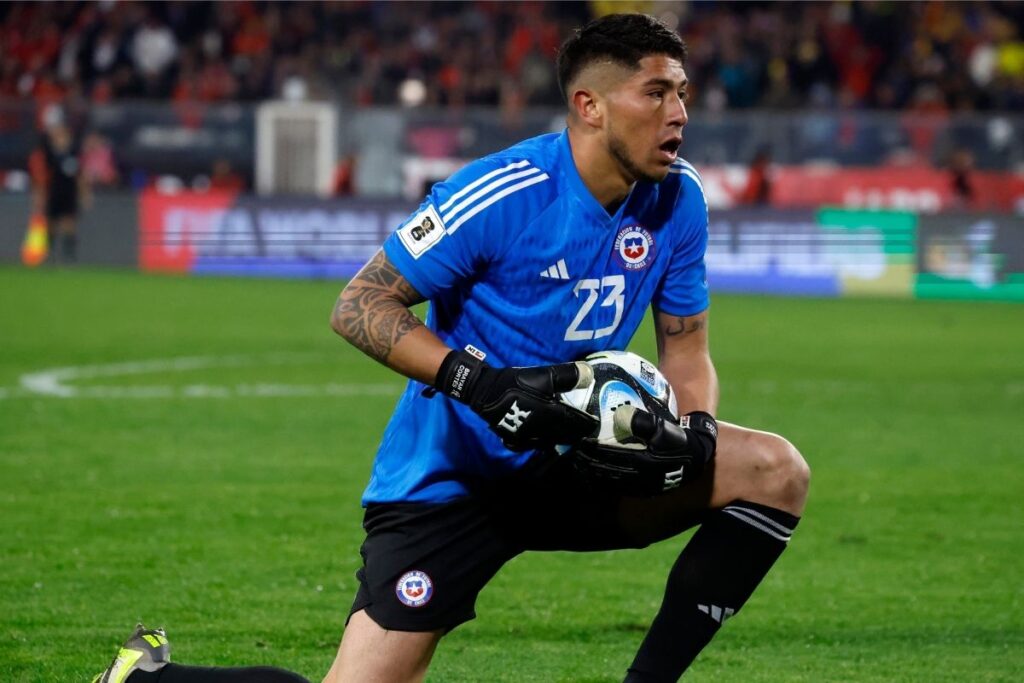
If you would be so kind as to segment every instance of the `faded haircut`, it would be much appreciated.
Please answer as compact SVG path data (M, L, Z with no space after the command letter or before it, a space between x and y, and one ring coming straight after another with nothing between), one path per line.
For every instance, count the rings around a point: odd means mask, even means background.
M557 58L558 84L564 98L568 100L568 86L589 65L598 61L610 61L632 70L638 69L639 61L648 55L665 55L685 64L687 47L678 34L656 18L645 14L631 13L627 14L611 14L592 21L577 29L561 46Z

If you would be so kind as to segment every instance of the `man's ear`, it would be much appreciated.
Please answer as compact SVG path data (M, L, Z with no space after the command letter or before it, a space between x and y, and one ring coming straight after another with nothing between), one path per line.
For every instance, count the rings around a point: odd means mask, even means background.
M601 105L599 95L592 89L578 87L572 91L570 99L570 111L575 118L585 125L594 128L601 128L603 121L603 109Z

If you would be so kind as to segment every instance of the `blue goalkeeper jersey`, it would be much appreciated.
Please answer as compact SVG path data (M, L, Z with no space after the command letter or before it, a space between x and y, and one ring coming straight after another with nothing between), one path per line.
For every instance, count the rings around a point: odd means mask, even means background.
M596 351L626 348L651 303L663 312L684 317L702 312L709 304L704 261L707 238L707 206L698 173L680 158L661 183L638 182L613 216L588 191L574 165L567 132L539 136L474 162L435 186L416 212L383 243L386 256L430 304L426 325L453 349L471 346L486 354L486 362L498 367L550 364L575 360ZM382 438L363 502L442 502L466 496L479 484L521 467L534 454L510 452L469 407L443 395L424 397L425 384L409 381Z

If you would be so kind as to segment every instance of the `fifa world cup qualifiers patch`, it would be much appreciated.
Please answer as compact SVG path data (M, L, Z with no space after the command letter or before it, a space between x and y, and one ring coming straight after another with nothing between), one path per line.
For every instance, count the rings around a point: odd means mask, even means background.
M439 215L432 205L428 203L426 207L407 221L405 225L398 229L398 235L403 244L412 256L417 259L440 240L446 234L446 229Z
M428 603L432 596L433 586L430 578L426 573L416 570L403 574L396 584L396 595L400 602L409 607L421 607Z

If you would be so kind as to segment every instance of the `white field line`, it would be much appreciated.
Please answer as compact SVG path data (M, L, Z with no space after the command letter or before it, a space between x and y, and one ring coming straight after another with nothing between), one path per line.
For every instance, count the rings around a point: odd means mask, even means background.
M270 354L184 357L51 368L21 375L18 387L0 387L0 400L32 397L108 399L234 398L239 397L314 397L323 396L344 397L398 395L404 385L399 381L391 383L357 383L291 384L258 382L223 385L202 383L185 385L75 386L75 380L145 375L150 373L195 371L207 369L296 365L326 358L322 353L276 353ZM774 395L780 393L802 393L826 397L877 390L877 384L868 381L824 379L816 380L794 379L789 381L757 380L723 381L723 385L732 392L760 395ZM907 391L954 391L961 388L955 381L937 379L909 382L902 387ZM1003 383L992 383L993 399L999 394L1014 400L1024 396L1024 381L1010 380Z
M0 400L28 397L115 399L222 398L247 397L290 397L396 395L402 390L402 383L331 383L319 384L243 383L234 385L198 384L185 385L75 386L72 382L83 379L132 376L163 372L182 372L218 368L259 367L302 364L312 359L324 358L322 354L279 353L251 356L222 356L186 357L52 368L22 375L17 388L0 388Z

